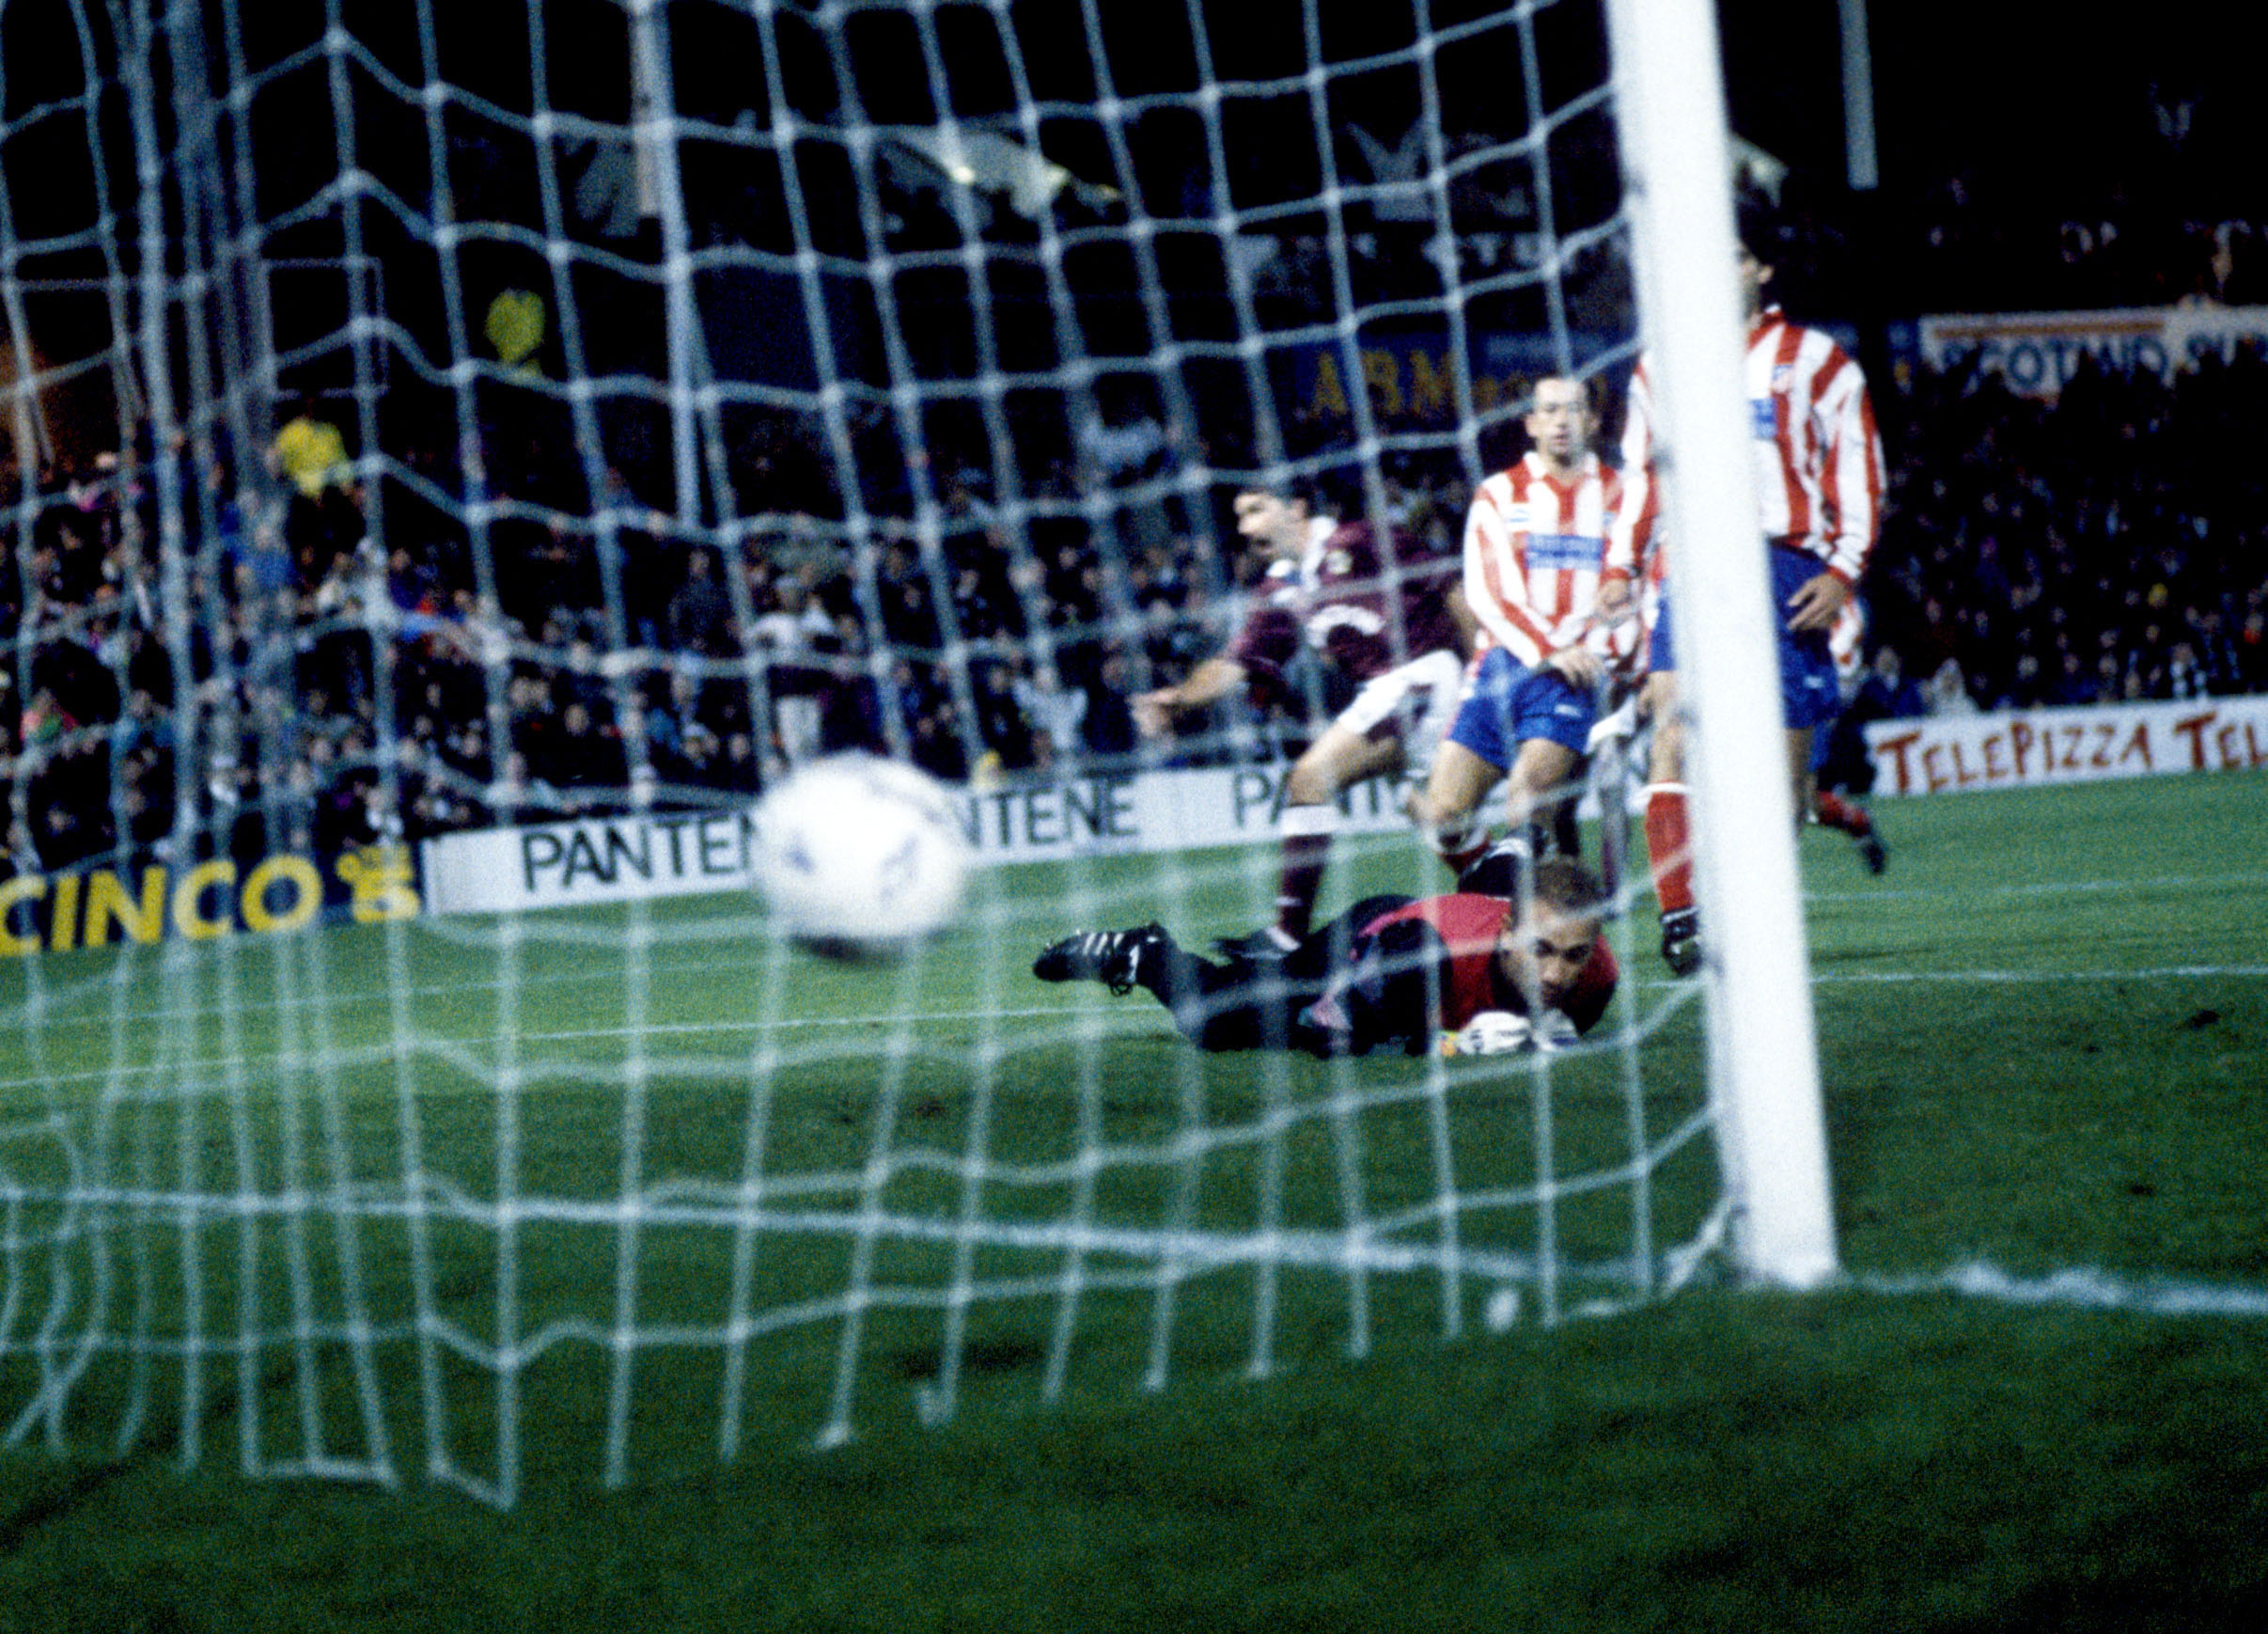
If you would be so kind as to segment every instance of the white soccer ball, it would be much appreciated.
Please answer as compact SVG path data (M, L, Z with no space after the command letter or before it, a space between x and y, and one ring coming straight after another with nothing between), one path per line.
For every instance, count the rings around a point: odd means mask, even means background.
M862 754L842 754L809 763L771 791L756 809L755 883L787 934L823 951L852 956L898 952L950 923L962 903L971 858L959 805L945 785L915 767Z
M1516 1052L1527 1048L1533 1041L1531 1026L1526 1016L1505 1011L1484 1011L1475 1014L1454 1036L1452 1053L1461 1056L1487 1056Z

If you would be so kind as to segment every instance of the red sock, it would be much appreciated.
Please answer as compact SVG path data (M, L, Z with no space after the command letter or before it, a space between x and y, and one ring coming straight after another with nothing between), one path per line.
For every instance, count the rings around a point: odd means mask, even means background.
M1816 793L1814 799L1814 813L1821 824L1857 838L1862 838L1870 833L1873 826L1869 815L1864 809L1846 802L1834 793L1822 790Z
M1293 937L1305 939L1311 926L1313 907L1327 863L1330 837L1325 834L1293 834L1284 837L1276 907L1276 928Z
M1661 912L1666 914L1693 907L1692 877L1684 786L1676 784L1658 784L1648 787L1644 816L1644 830L1650 869Z

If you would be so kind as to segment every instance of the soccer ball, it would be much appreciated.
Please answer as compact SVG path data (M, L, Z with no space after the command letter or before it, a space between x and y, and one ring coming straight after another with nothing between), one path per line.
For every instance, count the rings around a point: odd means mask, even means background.
M821 952L848 959L898 953L949 923L961 904L970 859L961 811L946 786L915 767L862 754L842 754L806 764L768 793L756 809L755 883L786 933Z
M1460 1030L1441 1040L1442 1054L1455 1056L1490 1056L1525 1050L1535 1042L1529 1018L1512 1012L1493 1010L1477 1013Z

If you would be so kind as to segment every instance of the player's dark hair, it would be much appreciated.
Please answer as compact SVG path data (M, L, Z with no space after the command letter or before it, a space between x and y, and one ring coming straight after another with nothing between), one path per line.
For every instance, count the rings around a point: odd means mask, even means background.
M1312 515L1325 515L1343 520L1362 518L1368 507L1368 491L1362 466L1350 461L1326 465L1295 479Z
M1552 856L1533 865L1531 886L1535 900L1565 914L1587 918L1603 914L1608 907L1608 894L1600 878L1582 863L1571 857Z
M1777 204L1760 189L1744 183L1735 193L1735 227L1740 245L1760 262L1776 267L1782 262L1789 246L1787 222Z
M1286 478L1274 487L1283 499L1303 503L1310 515L1332 515L1337 513L1339 496L1332 484L1319 474L1297 474Z
M1538 390L1544 382L1556 380L1576 385L1584 407L1595 415L1598 410L1598 394L1594 380L1572 369L1549 370L1535 377L1530 385L1525 403L1526 409L1534 409Z
M1555 856L1532 863L1525 848L1508 843L1494 848L1461 875L1457 888L1462 892L1500 897L1516 902L1529 896L1562 912L1587 918L1607 913L1610 895L1597 875L1573 857Z
M1256 477L1238 485L1237 493L1272 495L1286 502L1303 504L1310 515L1340 515L1343 497L1330 479L1321 475L1296 473Z

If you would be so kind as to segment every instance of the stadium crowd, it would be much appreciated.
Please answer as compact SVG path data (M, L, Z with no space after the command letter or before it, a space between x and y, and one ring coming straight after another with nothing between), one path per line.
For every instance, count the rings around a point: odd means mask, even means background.
M1225 498L1188 476L1212 452L1122 425L1112 444L1065 451L1026 485L1020 524L1003 520L976 451L939 448L922 527L905 492L878 478L861 527L825 519L826 461L806 430L776 416L744 422L730 452L735 489L756 519L729 546L682 533L618 469L586 479L556 453L575 442L538 417L491 426L485 469L498 502L477 528L450 499L439 453L413 448L374 497L317 404L300 404L258 469L145 448L49 471L16 514L17 574L0 575L0 634L16 658L0 677L0 772L11 794L8 853L15 870L47 872L189 831L247 855L639 807L696 807L745 799L784 765L822 750L862 746L910 758L950 778L992 778L1076 762L1123 765L1139 752L1128 699L1213 652L1266 564L1236 547ZM2165 381L2086 368L2054 401L2014 396L1995 374L1899 367L1878 398L1893 465L1884 539L1864 588L1872 616L1869 668L1850 717L2268 691L2268 478L2247 454L2268 437L2268 357L2252 346ZM1396 455L1388 498L1406 525L1453 540L1470 494L1452 455ZM1181 746L1190 756L1273 753L1269 726L1231 707ZM857 428L868 474L909 469L880 417ZM158 541L171 513L205 539L171 572Z

